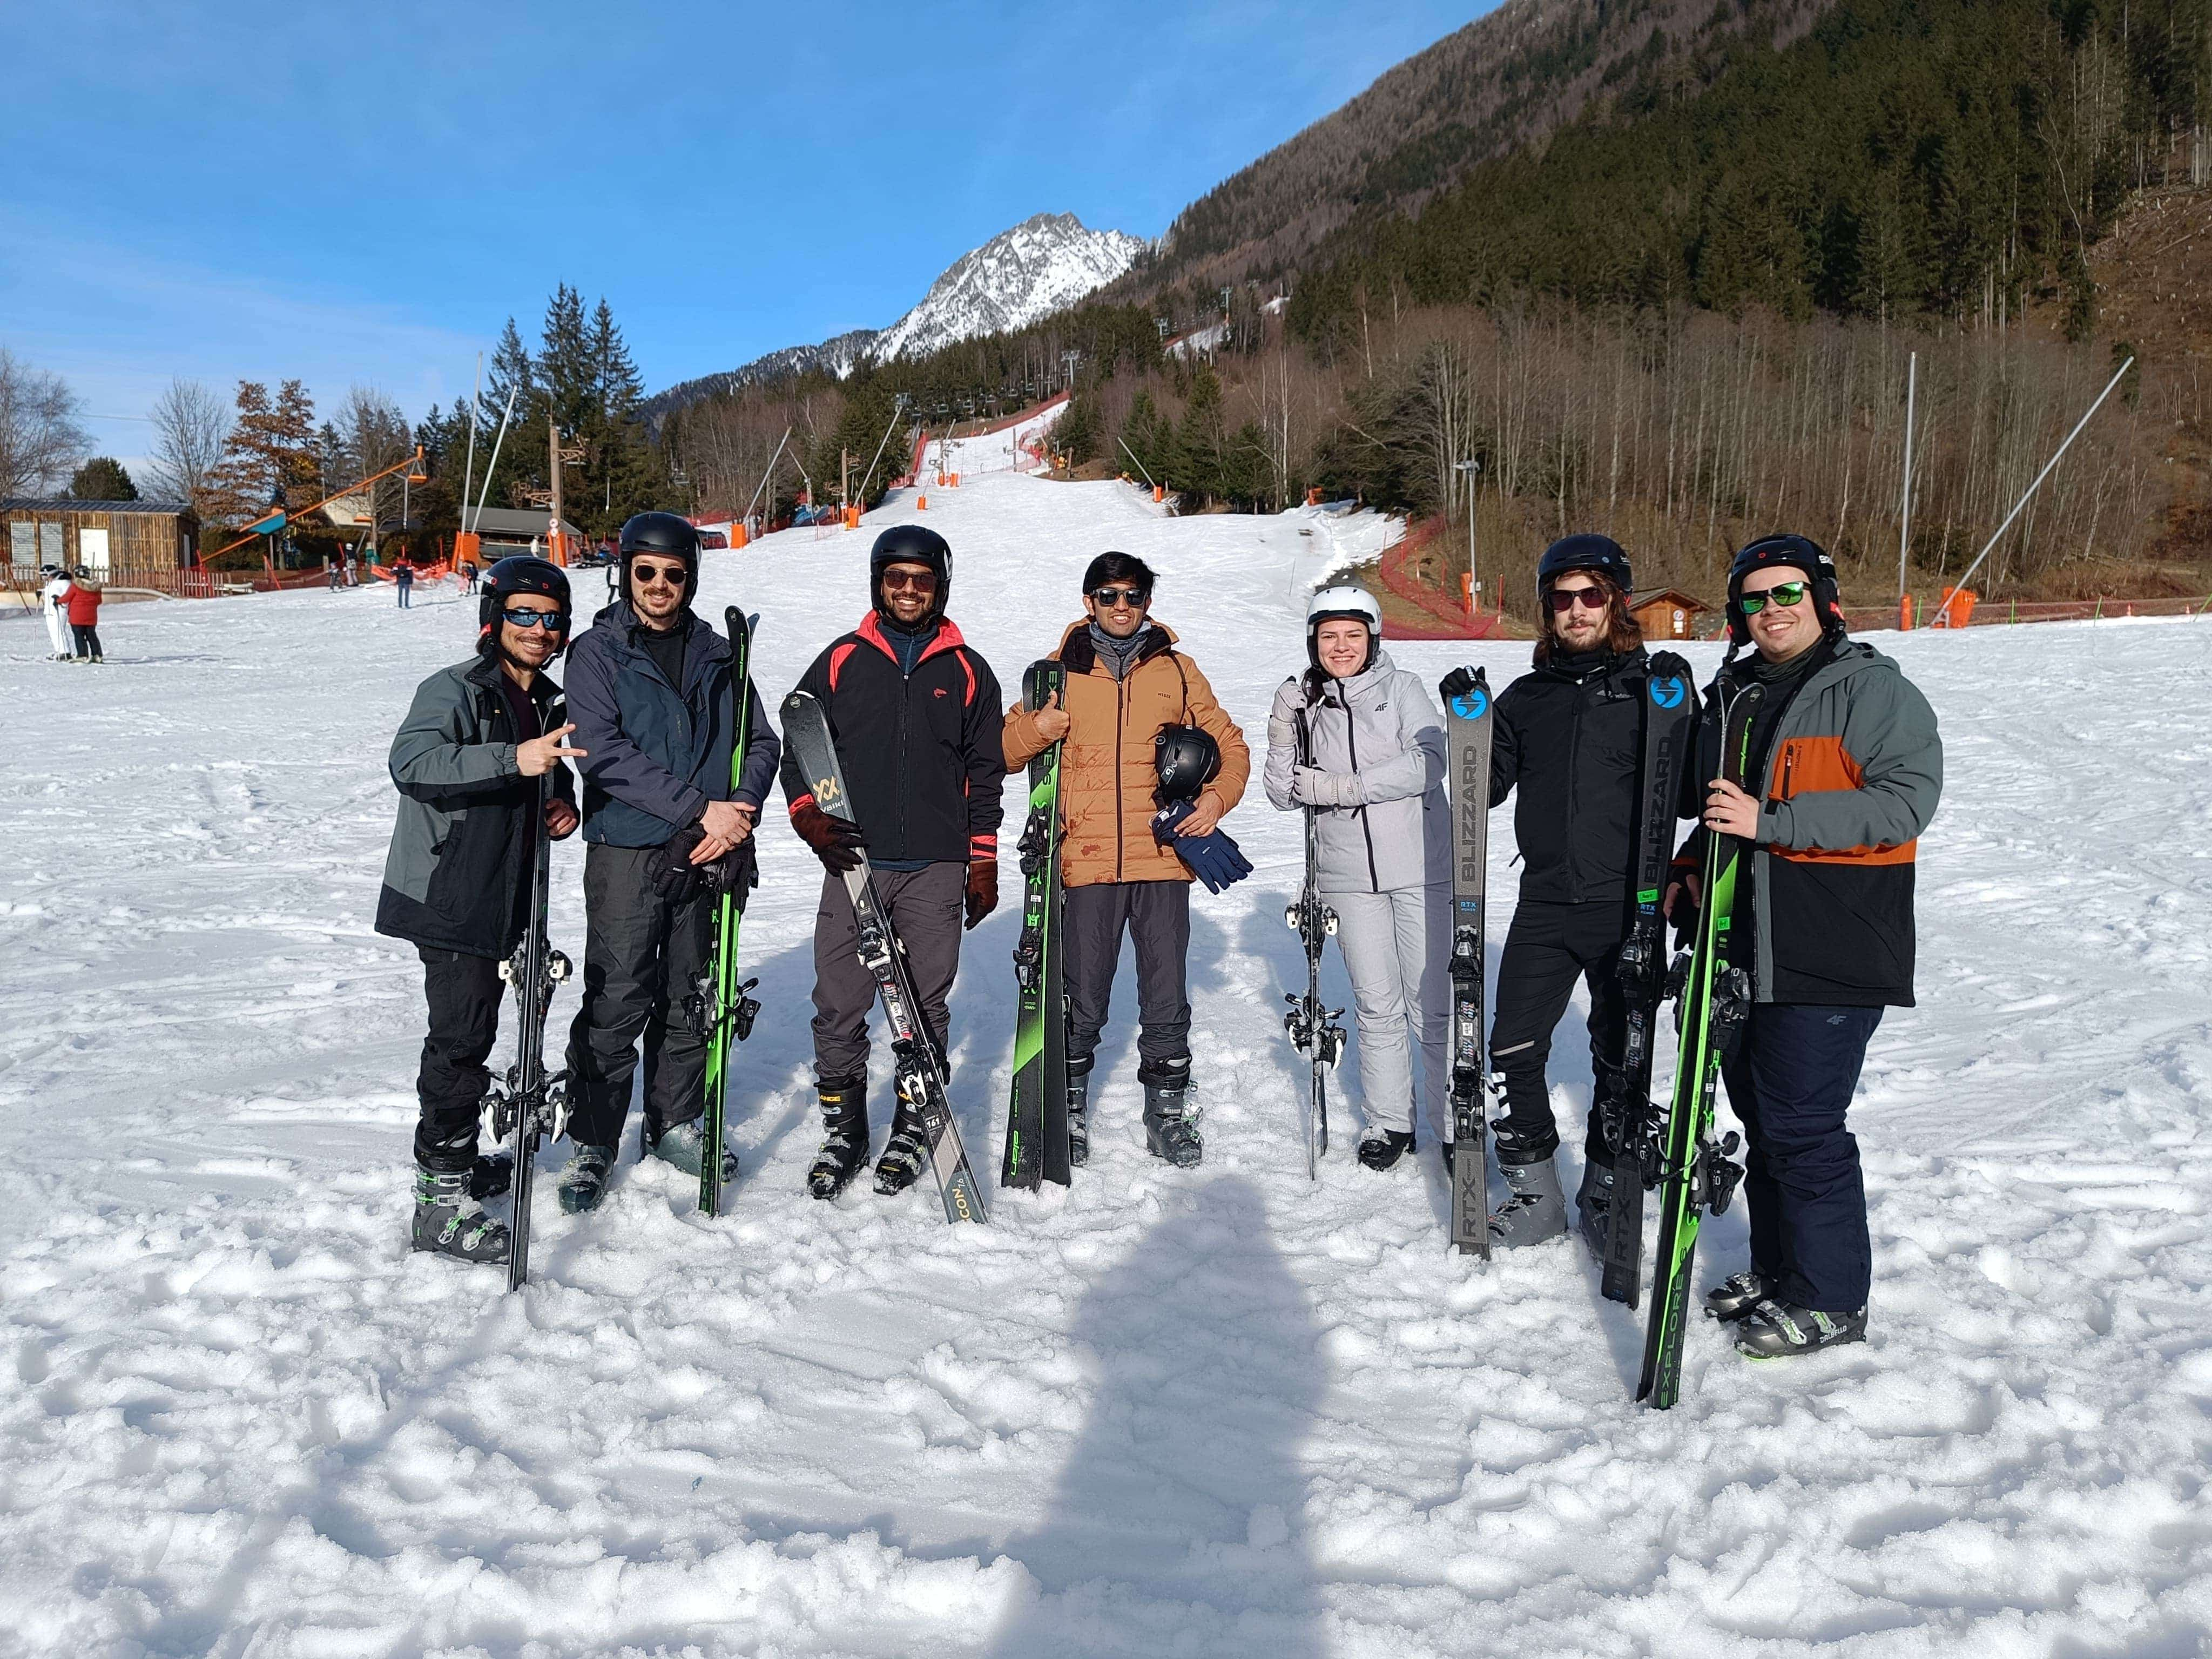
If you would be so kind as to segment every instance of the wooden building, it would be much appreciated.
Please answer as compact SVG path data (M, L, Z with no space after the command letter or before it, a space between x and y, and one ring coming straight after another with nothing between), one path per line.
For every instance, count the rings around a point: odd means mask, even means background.
M1709 605L1692 596L1674 589L1664 589L1632 597L1629 608L1646 641L1687 640L1694 637L1698 617L1711 610Z
M189 505L181 502L82 501L66 498L0 498L0 546L4 546L13 586L36 587L40 568L48 564L85 568L106 586L171 588L177 571L192 564L201 522Z

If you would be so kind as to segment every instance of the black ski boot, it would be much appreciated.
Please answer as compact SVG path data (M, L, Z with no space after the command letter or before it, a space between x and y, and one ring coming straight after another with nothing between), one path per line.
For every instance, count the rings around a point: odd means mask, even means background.
M1500 1248L1516 1248L1545 1243L1566 1232L1565 1201L1558 1180L1553 1147L1539 1147L1516 1132L1510 1119L1501 1118L1492 1123L1498 1171L1512 1194L1489 1218L1488 1226L1492 1245Z
M902 1101L895 1113L890 1135L884 1152L876 1164L874 1189L878 1195L896 1195L915 1183L928 1161L928 1139L920 1115Z
M1747 1358L1760 1359L1800 1356L1866 1339L1866 1309L1846 1313L1830 1313L1808 1310L1769 1299L1763 1299L1741 1318L1736 1337L1737 1350Z
M817 1095L824 1121L824 1139L806 1178L809 1194L817 1200L835 1200L866 1162L869 1140L865 1077L826 1079L817 1082Z
M1609 1162L1601 1163L1596 1158L1586 1156L1582 1180L1576 1198L1578 1230L1585 1244L1601 1263L1606 1259L1609 1231L1610 1210L1617 1171Z
M1071 1058L1067 1063L1067 1130L1069 1147L1069 1161L1072 1167L1081 1167L1087 1164L1089 1147L1088 1126L1088 1086L1096 1056L1085 1056L1079 1060Z
M1735 1273L1705 1294L1705 1307L1708 1316L1722 1322L1732 1322L1743 1319L1771 1295L1773 1287L1770 1279L1754 1269Z
M417 1168L414 1188L410 1247L415 1250L447 1255L468 1262L501 1266L508 1261L511 1240L508 1227L485 1215L477 1201L470 1193L471 1171L438 1172Z
M601 1202L617 1154L616 1147L578 1145L556 1188L560 1206L563 1213L578 1214L594 1211Z
M512 1185L514 1169L513 1155L506 1151L491 1154L478 1156L468 1175L467 1190L470 1196L480 1200L506 1193Z
M1411 1130L1403 1132L1377 1128L1370 1131L1358 1144L1357 1154L1359 1164L1371 1170L1384 1171L1393 1168L1401 1157L1416 1149L1415 1134Z
M704 1133L703 1121L696 1119L665 1128L647 1147L648 1153L696 1180L702 1173ZM726 1183L734 1179L738 1172L738 1162L735 1154L726 1146L722 1150L721 1181Z
M1149 1153L1180 1169L1195 1168L1202 1162L1203 1143L1197 1126L1198 1112L1188 1103L1190 1059L1186 1055L1140 1067L1139 1076L1146 1094L1143 1117Z

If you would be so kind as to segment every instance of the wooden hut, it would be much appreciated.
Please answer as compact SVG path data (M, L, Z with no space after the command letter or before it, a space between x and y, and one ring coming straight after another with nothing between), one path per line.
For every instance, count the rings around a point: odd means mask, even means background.
M112 501L52 498L0 498L0 544L4 544L13 586L37 587L39 569L48 564L85 568L105 585L114 587L142 586L174 592L179 571L192 564L201 521L186 503L152 501Z
M1695 638L1696 618L1710 611L1711 607L1691 595L1669 588L1633 597L1629 608L1647 641Z

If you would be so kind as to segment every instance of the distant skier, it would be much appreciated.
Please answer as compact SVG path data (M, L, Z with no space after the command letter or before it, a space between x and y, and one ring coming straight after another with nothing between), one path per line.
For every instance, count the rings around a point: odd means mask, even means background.
M696 1179L701 1174L709 1015L701 983L709 964L717 893L733 885L741 899L756 879L752 837L761 805L775 779L781 745L754 691L740 785L732 790L732 658L728 639L691 610L698 570L698 533L684 518L652 511L631 517L620 532L622 597L601 610L573 647L568 681L569 709L590 758L583 763L587 936L580 1006L572 1024L568 1053L574 1154L558 1187L562 1208L574 1213L594 1209L603 1196L629 1109L643 1036L643 1150ZM726 1179L735 1173L735 1158L719 1147Z
M530 910L536 837L528 817L538 799L538 778L550 776L545 827L557 839L577 829L574 781L563 761L585 753L563 743L573 726L547 726L558 710L561 690L543 671L567 642L569 587L560 569L538 559L507 558L489 572L480 602L477 656L434 673L421 684L390 750L389 770L401 795L374 925L379 933L415 943L424 968L428 1024L419 1070L411 1247L485 1264L507 1261L510 1230L481 1212L491 1162L478 1169L479 1122L504 988L498 969L520 942Z
M884 530L870 553L871 613L817 655L797 686L819 701L827 716L860 831L817 805L811 783L787 757L782 779L793 829L823 861L826 873L814 931L815 1069L826 1138L808 1176L816 1199L836 1198L867 1158L870 1130L866 1097L869 1018L877 983L858 957L858 926L842 872L858 867L864 847L878 893L903 945L924 1019L942 1048L948 1034L948 996L956 976L963 926L976 927L999 903L997 833L1003 815L999 680L946 615L952 554L942 537L917 525ZM901 1102L876 1173L878 1192L903 1191L925 1168L927 1144L920 1118Z
M1089 1085L1125 932L1134 939L1140 1024L1138 1048L1147 1150L1178 1167L1197 1166L1204 1152L1197 1111L1190 1103L1189 1006L1187 986L1191 868L1151 831L1158 785L1154 740L1169 726L1195 726L1215 740L1221 768L1174 833L1194 841L1209 836L1241 798L1249 775L1249 749L1193 659L1176 649L1176 635L1148 617L1157 579L1150 567L1137 556L1111 550L1091 560L1082 583L1087 614L1066 629L1054 654L1066 671L1066 696L1035 712L1014 707L1005 717L1005 763L1016 769L1061 738L1065 978L1069 1009L1067 1049L1071 1162L1087 1159Z
M1382 613L1372 595L1353 586L1330 586L1313 595L1306 617L1308 667L1279 688L1270 714L1265 781L1268 799L1281 811L1316 808L1319 890L1340 919L1336 939L1353 988L1367 1126L1358 1156L1369 1170L1388 1170L1416 1145L1415 1054L1419 1053L1419 1101L1430 1113L1441 1146L1448 1138L1451 843L1445 736L1441 714L1419 677L1398 668L1382 648ZM1308 725L1312 764L1299 763L1299 720Z
M67 574L59 565L49 564L40 573L45 579L40 593L42 611L49 635L52 655L55 660L68 660L75 654L71 642L66 604L70 585Z
M1889 657L1846 637L1832 559L1809 538L1784 534L1753 542L1735 556L1729 578L1730 651L1718 678L1723 694L1754 683L1764 690L1751 729L1752 776L1765 781L1756 797L1720 779L1718 725L1710 713L1701 726L1692 781L1708 780L1701 823L1678 854L1667 908L1680 922L1697 902L1703 837L1717 830L1754 842L1747 885L1737 879L1729 957L1751 976L1753 1008L1723 1075L1747 1141L1745 1184L1753 1264L1707 1295L1708 1310L1739 1325L1738 1348L1753 1358L1800 1354L1864 1338L1872 1264L1858 1146L1845 1124L1868 1043L1887 1006L1913 1006L1915 842L1938 808L1943 757L1935 712Z
M1578 978L1589 990L1588 1034L1593 1082L1576 1218L1584 1242L1602 1260L1614 1168L1605 1124L1617 1114L1629 1080L1621 1067L1627 1011L1616 963L1632 919L1646 686L1652 667L1627 602L1633 587L1631 562L1619 544L1600 534L1572 534L1551 544L1536 570L1540 623L1531 672L1514 680L1496 698L1492 757L1492 805L1517 791L1514 831L1522 865L1518 896L1500 961L1489 1055L1504 1079L1506 1114L1494 1127L1499 1172L1511 1193L1489 1222L1493 1244L1512 1247L1541 1243L1565 1231L1565 1207L1553 1161L1559 1139L1546 1073L1553 1035Z
M404 609L411 608L411 592L416 574L415 567L409 556L403 553L396 561L392 568L392 574L397 591L397 608Z
M98 665L103 661L102 647L96 629L103 590L88 568L80 565L72 572L65 603L68 618L74 639L75 660Z

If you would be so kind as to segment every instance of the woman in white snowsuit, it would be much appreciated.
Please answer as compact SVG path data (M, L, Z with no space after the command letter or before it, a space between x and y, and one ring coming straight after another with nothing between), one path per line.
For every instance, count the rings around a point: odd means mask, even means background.
M1441 716L1419 678L1395 666L1382 648L1382 613L1373 597L1355 586L1328 586L1313 596L1306 621L1310 668L1279 688L1271 711L1264 787L1279 811L1316 810L1319 890L1339 919L1336 939L1353 987L1367 1125L1358 1154L1367 1168L1387 1170L1415 1146L1413 1050L1420 1052L1421 1092L1442 1143L1447 1121L1450 857L1446 743ZM1309 734L1301 761L1300 723Z

